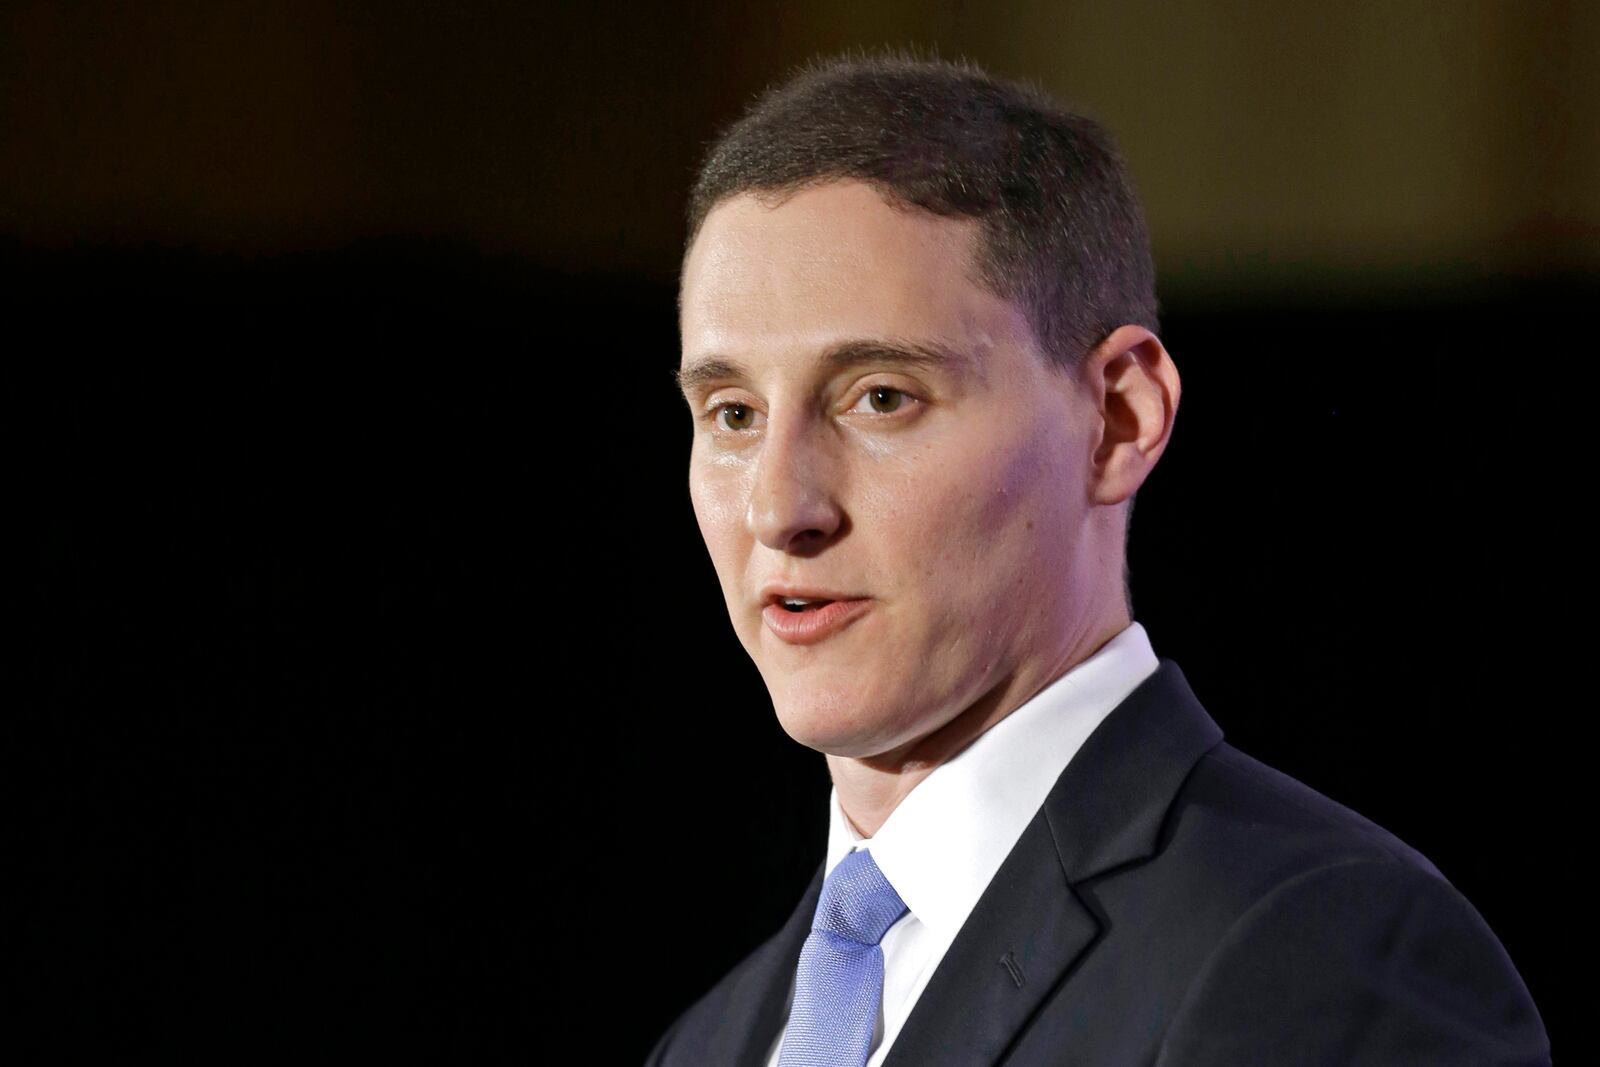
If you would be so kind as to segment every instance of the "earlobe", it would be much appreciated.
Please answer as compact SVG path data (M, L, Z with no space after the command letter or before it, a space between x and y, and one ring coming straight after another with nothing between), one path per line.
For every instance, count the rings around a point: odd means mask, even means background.
M1176 366L1157 336L1141 326L1124 325L1115 330L1090 354L1085 369L1093 378L1093 393L1099 401L1103 432L1093 455L1093 498L1096 504L1113 505L1132 496L1148 476L1164 450L1172 431L1181 392L1181 383Z

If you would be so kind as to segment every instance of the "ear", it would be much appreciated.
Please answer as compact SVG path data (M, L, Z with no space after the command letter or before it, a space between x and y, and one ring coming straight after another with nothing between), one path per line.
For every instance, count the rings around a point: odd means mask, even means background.
M1080 372L1089 398L1098 405L1101 435L1092 452L1089 488L1094 504L1115 505L1131 497L1144 482L1165 449L1174 424L1182 387L1177 368L1158 337L1145 328L1126 324L1116 329L1086 357Z

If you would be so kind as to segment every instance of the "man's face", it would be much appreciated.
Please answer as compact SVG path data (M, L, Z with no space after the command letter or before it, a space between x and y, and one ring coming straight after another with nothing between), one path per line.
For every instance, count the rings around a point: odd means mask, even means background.
M693 506L737 635L764 678L783 727L795 740L826 753L859 758L915 752L920 741L981 701L1015 706L1060 673L1090 622L1089 590L1121 559L1102 559L1083 537L1091 507L1086 485L1100 417L1076 381L1047 368L1022 309L979 286L972 263L978 224L890 206L865 183L837 182L803 191L774 208L741 194L711 211L686 261L682 293L682 373L695 423L689 478ZM796 613L770 601L773 588L850 601Z

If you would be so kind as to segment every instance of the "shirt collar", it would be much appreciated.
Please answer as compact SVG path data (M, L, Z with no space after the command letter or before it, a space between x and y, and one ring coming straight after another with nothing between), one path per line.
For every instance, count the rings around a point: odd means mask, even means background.
M936 934L952 939L1072 758L1101 721L1159 665L1145 629L1135 621L1094 653L988 729L959 754L934 769L904 797L872 839L860 839L841 812L836 788L830 792L827 871L857 847L869 848L877 865L914 915Z

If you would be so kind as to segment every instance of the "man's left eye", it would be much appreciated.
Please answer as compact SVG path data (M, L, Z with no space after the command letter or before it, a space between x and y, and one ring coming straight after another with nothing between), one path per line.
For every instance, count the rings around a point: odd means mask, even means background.
M914 399L905 391L886 386L879 386L868 389L857 403L858 409L861 402L866 402L871 410L883 414L891 413L905 406L906 401Z

